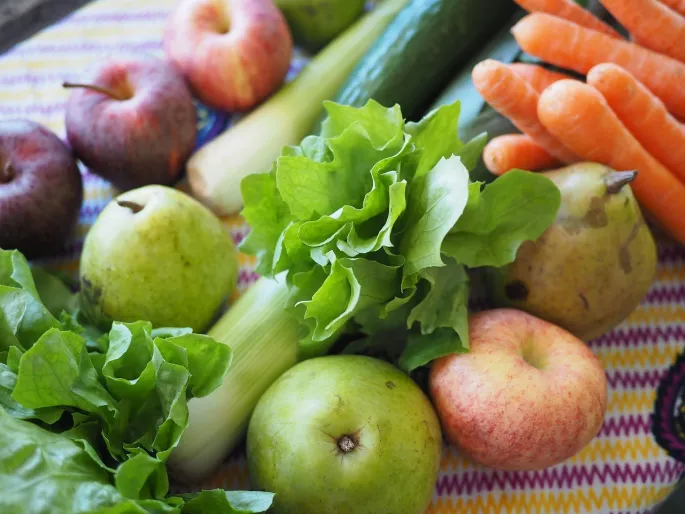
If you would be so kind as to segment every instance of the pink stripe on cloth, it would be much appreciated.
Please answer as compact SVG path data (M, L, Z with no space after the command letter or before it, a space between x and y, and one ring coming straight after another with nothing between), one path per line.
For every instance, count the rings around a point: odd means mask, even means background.
M685 302L685 284L679 283L680 284L669 285L663 284L650 290L643 300L643 304L652 304L675 303L681 304Z
M651 421L650 417L651 413L633 414L610 418L606 419L597 437L603 437L610 438L624 436L628 437L638 435L650 434L651 430Z
M616 370L608 369L606 373L609 386L613 389L619 388L626 389L656 389L662 379L668 371L664 369L640 370Z
M617 347L633 347L641 345L660 343L664 343L675 340L685 342L685 324L668 324L664 323L659 326L632 327L628 328L620 327L590 342L589 344L591 348Z
M502 472L490 470L449 474L441 476L436 485L438 495L468 495L493 491L521 491L537 489L574 489L579 487L613 483L644 484L667 483L677 479L685 469L685 464L674 461L668 461L664 463L614 463L573 466L563 465L539 471L519 472Z

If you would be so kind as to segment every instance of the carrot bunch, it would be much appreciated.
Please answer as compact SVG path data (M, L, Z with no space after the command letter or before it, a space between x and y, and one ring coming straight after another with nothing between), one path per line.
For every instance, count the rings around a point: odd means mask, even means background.
M493 108L511 120L522 133L496 137L486 147L482 158L489 170L498 175L514 168L541 170L580 161L599 162L615 169L636 169L640 173L632 186L638 199L656 221L681 242L685 243L685 126L678 120L685 120L685 0L600 0L631 35L631 41L624 39L618 32L570 0L514 0L531 13L513 26L514 37L524 51L554 65L587 76L584 82L539 66L518 63L508 65L492 60L482 61L472 71L474 85Z

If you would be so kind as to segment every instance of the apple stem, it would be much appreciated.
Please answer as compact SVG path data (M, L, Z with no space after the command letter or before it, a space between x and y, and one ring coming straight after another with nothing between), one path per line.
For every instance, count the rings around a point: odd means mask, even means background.
M16 174L14 169L10 162L6 162L6 164L2 167L0 167L0 183L7 183L11 182L14 178Z
M92 84L74 83L68 82L64 82L62 85L63 88L83 88L92 90L106 95L113 99L121 101L127 100L128 99L110 89L99 86Z
M123 200L117 200L117 204L122 207L130 209L134 214L139 212L143 210L144 206L134 202Z
M338 441L337 443L340 450L345 453L349 453L351 451L356 447L356 443L351 437L347 435L343 435Z
M630 171L625 171L613 172L605 175L603 179L606 186L607 193L611 194L615 194L621 191L624 186L633 182L637 176L638 172L635 170Z

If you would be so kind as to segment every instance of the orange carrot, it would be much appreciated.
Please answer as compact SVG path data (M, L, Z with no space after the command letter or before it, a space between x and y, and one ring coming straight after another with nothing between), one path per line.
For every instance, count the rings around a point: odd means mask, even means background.
M649 50L630 42L616 40L602 33L582 27L557 17L541 13L535 13L526 16L515 25L512 30L515 38L523 50L552 64L586 74L593 66L606 62L612 62L621 66L629 71L663 101L669 111L679 118L685 118L685 64L671 58Z
M685 19L664 5L655 0L602 0L602 3L621 24L631 33L639 44L655 51L669 56L685 63Z
M488 170L495 175L501 175L512 169L521 169L529 171L539 171L556 167L562 164L552 156L542 147L527 135L523 134L507 134L493 138L485 147L483 153L483 161Z
M523 63L512 63L507 66L519 76L527 81L529 85L531 85L536 92L540 93L548 86L557 81L570 78L568 75L550 70L538 65Z
M539 95L526 81L517 75L503 63L489 59L476 64L472 72L472 78L474 85L486 101L496 110L511 121L519 130L533 139L550 154L565 163L576 162L575 155L554 139L539 121L537 115L537 104Z
M681 181L685 182L685 127L668 113L663 103L629 73L617 65L606 63L593 68L587 76L587 82L603 94L609 105L626 127L647 151L678 177Z
M601 163L618 170L638 170L638 177L632 185L633 190L641 204L653 215L655 219L681 243L685 243L685 186L676 177L645 150L614 113L601 93L591 86L578 81L564 80L549 86L540 96L538 111L540 119L547 129L583 159Z
M660 0L660 2L664 4L670 8L674 11L678 12L681 14L685 15L685 0Z
M566 19L572 22L585 27L602 32L612 37L621 39L621 35L610 26L594 16L593 14L581 7L572 0L513 0L523 8L529 12L543 12Z

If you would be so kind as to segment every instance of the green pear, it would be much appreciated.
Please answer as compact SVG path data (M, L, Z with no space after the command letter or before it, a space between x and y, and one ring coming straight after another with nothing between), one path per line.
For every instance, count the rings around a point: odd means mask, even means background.
M118 196L105 207L88 233L84 245L80 266L81 301L84 312L100 325L114 320L129 322L140 320L150 321L155 327L190 327L197 332L203 331L216 315L223 302L235 289L238 271L237 253L230 235L219 219L204 206L183 192L164 186L152 185L129 191Z
M526 242L521 246L513 263L504 268L487 270L486 278L492 298L498 305L518 308L561 326L586 341L606 333L628 316L642 300L655 278L657 259L656 244L629 185L636 178L637 172L617 172L602 165L591 163L580 163L545 173L561 190L562 202L555 221L536 242Z

